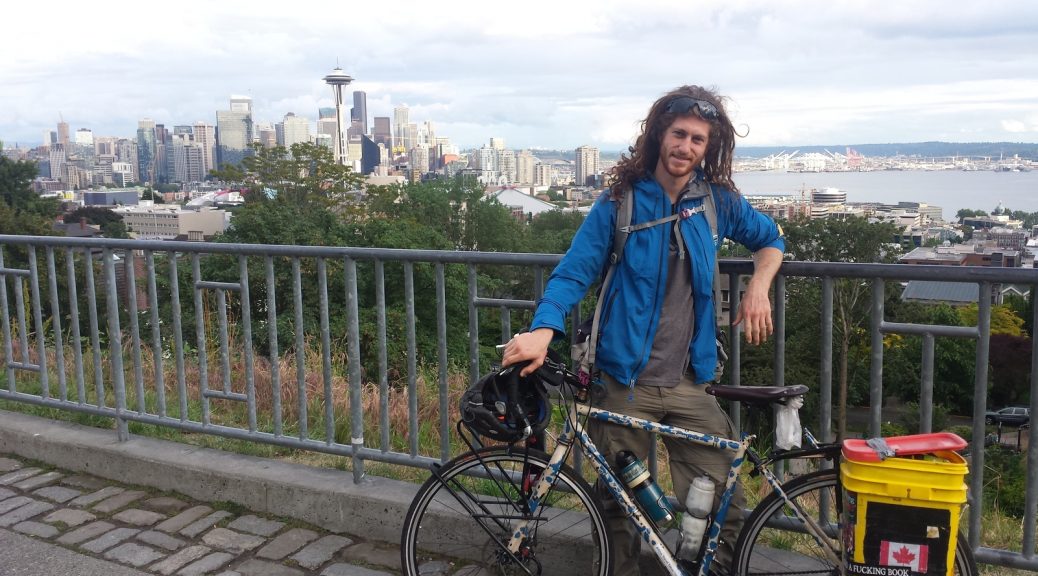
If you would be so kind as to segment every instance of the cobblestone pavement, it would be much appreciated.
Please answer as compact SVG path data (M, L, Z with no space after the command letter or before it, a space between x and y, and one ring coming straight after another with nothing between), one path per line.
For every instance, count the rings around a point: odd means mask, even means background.
M83 554L163 576L193 576L207 574L226 576L382 576L400 575L399 548L344 534L337 534L295 521L253 514L236 506L205 505L187 498L36 465L26 460L0 454L0 526Z

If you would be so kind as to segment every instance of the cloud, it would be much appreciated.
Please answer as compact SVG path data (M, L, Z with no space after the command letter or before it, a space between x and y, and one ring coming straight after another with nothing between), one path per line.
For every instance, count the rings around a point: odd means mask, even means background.
M61 0L49 4L46 35L31 26L8 26L4 45L17 47L0 60L0 140L35 142L63 116L74 128L91 127L97 134L132 135L138 119L147 116L169 125L213 120L232 93L252 95L257 122L276 122L288 112L315 119L318 107L331 105L331 90L320 80L337 62L356 79L350 88L367 92L369 115L391 116L393 107L407 103L414 123L429 122L462 147L479 146L495 135L515 146L624 148L638 132L638 124L655 98L681 83L715 86L731 98L735 117L751 129L743 145L787 145L1022 137L1037 130L1032 111L1038 108L1038 62L1032 56L1038 41L1038 4L1026 0L952 5L938 0L876 5L853 2L809 2L805 0L645 0L637 5L620 0L557 2L530 0L502 15L473 0L441 4L402 0L392 5L295 0L291 8L237 0L213 3L191 0L146 12L130 0L111 0L103 11L85 3ZM34 21L38 6L17 3L4 7L7 22Z

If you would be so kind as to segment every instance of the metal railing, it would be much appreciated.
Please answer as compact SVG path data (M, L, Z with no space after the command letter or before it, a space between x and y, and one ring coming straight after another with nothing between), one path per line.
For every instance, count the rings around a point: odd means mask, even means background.
M469 381L487 367L480 352L511 335L513 321L527 320L559 255L257 245L8 236L0 236L0 318L6 386L0 386L0 399L113 418L119 439L128 440L131 422L349 457L355 482L364 479L366 461L424 467L449 459L451 455L451 378L449 344L465 338ZM1038 286L1037 270L870 264L785 262L776 281L773 380L778 385L785 383L785 324L787 279L806 279L820 284L819 421L822 439L832 439L834 286L848 278L871 286L871 348L869 434L878 436L883 419L883 335L914 335L922 337L920 431L929 431L932 419L935 338L966 338L976 340L970 488L969 542L980 562L1036 570L1035 525L1038 491L1038 432L1029 429L1024 526L1020 552L980 547L989 342L992 286L1011 284ZM884 319L885 283L935 279L979 285L979 325L968 327L897 323ZM750 261L726 260L719 265L732 287L753 270ZM730 383L741 384L741 344L733 328ZM483 267L512 270L511 285L502 288L480 274ZM419 436L438 433L438 454L420 454ZM1038 409L1038 371L1030 371L1031 411ZM390 417L390 401L406 408L406 420ZM489 318L501 335L479 337ZM739 304L739 290L731 290L731 319ZM1038 341L1033 341L1030 363L1038 366ZM430 294L416 309L416 290ZM480 314L480 308L498 309L500 315Z

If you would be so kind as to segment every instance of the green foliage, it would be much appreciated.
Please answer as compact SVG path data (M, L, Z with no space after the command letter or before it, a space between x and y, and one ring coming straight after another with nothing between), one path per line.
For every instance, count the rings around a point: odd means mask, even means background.
M173 186L174 189L170 191L175 191L179 189L176 185L159 185L160 191L157 192L149 187L144 190L141 196L141 200L150 200L157 204L165 203L164 199L161 193L158 193L163 191L160 189L163 187Z
M1029 385L1031 373L1030 359L1032 344L1031 339L1024 336L1015 336L1004 334L991 334L989 350L989 393L991 402L997 405L1014 405L1029 402Z
M990 215L987 212L982 210L964 209L960 209L956 214L956 218L960 223L964 218L979 217L986 217Z
M888 421L881 423L880 434L883 437L901 436L909 434L909 430L904 424Z
M872 262L895 262L901 248L892 242L899 229L891 223L870 223L865 218L853 217L838 219L813 219L801 217L784 223L787 252L794 260L871 263ZM850 402L856 388L860 391L867 382L868 334L863 328L869 317L872 284L856 279L835 279L833 290L833 334L838 343L835 352L837 357L836 378L838 385L837 411L836 418L841 438L846 432L846 408ZM804 296L820 304L819 287L816 280L793 280L787 283L787 293L791 301ZM896 298L900 291L896 284L888 283L885 292L887 299Z
M0 233L24 235L55 235L50 224L59 213L59 202L55 199L42 198L33 191L31 184L37 173L37 168L34 162L12 160L0 154Z
M63 220L65 224L76 223L82 219L90 224L99 225L103 225L110 222L122 221L122 217L110 209L101 207L90 206L79 208L64 215Z
M905 403L901 421L905 428L912 434L917 433L921 430L920 413L920 406L918 402L912 401ZM948 410L942 403L934 402L932 409L932 415L931 430L937 431L944 430L948 423Z
M1013 336L1022 336L1024 321L1014 313L1011 307L1004 305L996 305L991 307L990 318L990 331L992 335L1001 334ZM963 325L970 326L978 325L979 310L978 304L974 303L958 309Z
M1025 511L1026 482L1027 478L1026 457L1012 449L996 444L985 448L985 487L984 494L985 506L997 508L1004 513L1019 517L1023 516Z

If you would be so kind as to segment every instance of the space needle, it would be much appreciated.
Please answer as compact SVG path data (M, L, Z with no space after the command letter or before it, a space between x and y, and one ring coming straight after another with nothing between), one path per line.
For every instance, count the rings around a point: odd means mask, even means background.
M335 100L335 104L337 128L335 137L334 154L334 159L337 164L348 164L348 150L346 146L346 132L343 121L343 87L348 85L353 81L352 77L344 73L342 69L337 66L332 72L322 79L332 87Z

